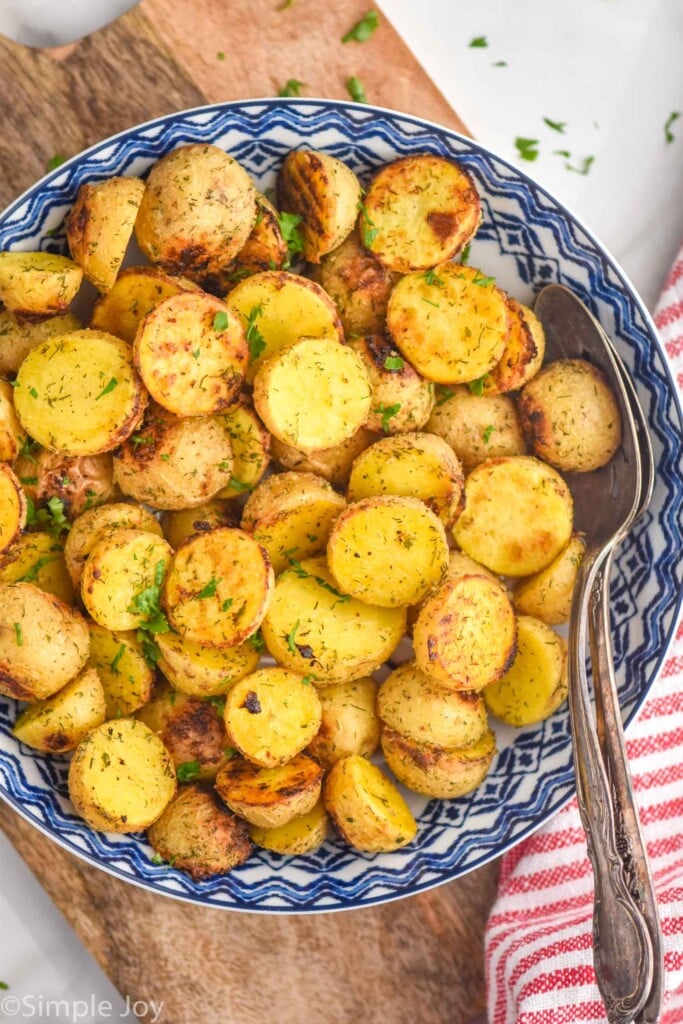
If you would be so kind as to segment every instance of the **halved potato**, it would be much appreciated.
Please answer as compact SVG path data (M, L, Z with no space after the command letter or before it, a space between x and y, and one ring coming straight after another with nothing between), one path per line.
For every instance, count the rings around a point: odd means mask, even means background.
M518 621L518 646L515 659L504 676L486 687L483 695L488 708L495 716L508 724L519 727L542 721L555 712L565 699L568 691L566 658L567 654L566 641L540 620L527 616L519 616Z
M27 449L17 460L14 467L26 494L36 506L46 503L51 497L59 498L63 505L65 515L72 520L87 510L112 500L116 492L113 476L113 460L110 452L83 456L70 456L35 446Z
M0 308L0 376L15 376L21 364L30 351L42 342L49 338L79 330L82 326L78 319L70 313L37 321L18 320L9 310Z
M417 666L435 683L457 691L479 691L506 673L515 655L517 638L515 614L508 596L499 584L482 575L467 575L445 580L423 603L413 630L413 641Z
M308 747L308 752L327 768L344 757L356 754L370 758L378 747L380 732L380 721L375 711L375 703L377 695L377 685L368 676L352 681L347 681L322 687L319 692L322 709L322 717L320 729Z
M272 828L264 828L257 826L250 826L250 836L256 845L276 853L292 856L312 852L320 847L327 837L329 829L329 820L323 803L320 799L310 811L282 825Z
M95 302L90 323L91 328L108 332L132 344L139 325L146 315L167 298L189 291L198 291L198 285L184 278L170 276L156 266L128 267L121 271L110 290Z
M277 190L279 208L302 218L299 228L303 241L303 257L309 261L317 264L323 256L340 245L353 229L362 192L361 186L354 172L340 160L325 153L305 150L293 150L286 156L278 175Z
M343 243L322 258L318 267L313 268L314 278L332 298L337 308L346 336L379 334L384 330L389 293L400 276L386 268L362 245L358 231L354 230Z
M161 522L164 535L174 549L178 548L185 539L198 533L205 533L219 526L238 526L234 514L228 502L214 498L201 505L181 510L164 512L161 517Z
M434 385L420 377L409 363L405 361L388 340L383 335L368 335L351 339L347 342L361 358L368 374L372 395L372 406L367 421L368 429L394 434L418 430L426 424L434 405Z
M278 219L278 212L269 200L263 195L256 193L257 216L249 236L244 245L230 265L224 277L234 284L252 274L269 270L279 270L286 264L288 248L283 236Z
M202 700L177 692L168 685L163 683L156 686L151 700L136 712L135 717L144 723L157 734L172 757L180 781L214 779L219 771L235 753L229 747L221 711L213 702Z
M109 533L119 529L139 529L162 536L162 530L156 517L143 506L130 503L112 503L87 510L75 519L65 541L64 552L67 568L74 586L79 586L83 567L93 547Z
M85 182L80 187L74 204L66 220L66 235L72 257L83 269L85 276L101 292L107 292L114 284L132 234L137 214L145 189L144 183L140 178L114 176L104 181L91 183Z
M489 459L473 470L465 480L465 509L457 521L453 530L456 543L466 553L499 575L526 576L546 568L567 544L572 533L573 501L567 484L555 470L537 459L526 456Z
M0 554L6 552L16 540L26 524L27 504L21 484L7 463L0 463Z
M155 637L160 653L158 668L178 691L197 697L223 696L234 683L256 669L260 657L252 643L248 641L238 646L220 649L210 648L187 639L174 632L169 632Z
M275 438L271 438L271 455L274 461L284 469L312 473L323 478L336 487L342 489L346 488L354 459L370 444L377 439L379 435L362 426L355 434L338 445L312 452L305 453Z
M303 754L299 754L287 763L272 767L260 767L240 757L232 757L220 771L216 780L216 791L231 810L254 825L263 828L281 827L293 819L310 812L319 801L324 769L314 759Z
M15 406L23 428L44 447L70 455L89 455L114 449L133 433L140 421L148 399L135 369L129 346L120 339L101 331L81 330L45 341L29 353L19 369L15 394Z
M233 403L242 384L248 361L248 349L241 323L222 300L198 291L180 293L165 299L146 315L138 327L133 347L136 366L152 398L162 406L178 416L199 416L219 413Z
M324 804L342 837L355 848L367 852L389 852L411 843L417 832L417 825L403 797L378 767L363 757L352 755L337 762L332 768L324 785Z
M20 423L15 410L12 385L6 380L0 378L0 461L13 462L17 457L26 438L26 434Z
M402 278L391 293L387 313L387 330L397 348L422 376L429 380L444 384L453 384L478 381L496 365L504 352L509 330L509 313L505 294L477 268L455 264L442 264L426 274L412 273Z
M274 767L287 764L306 747L318 731L321 720L321 704L315 687L298 675L280 667L260 669L237 682L227 695L225 710L225 726L231 742L247 760L263 767Z
M483 381L483 393L487 395L502 393L519 389L536 375L541 368L545 352L545 334L542 326L530 309L508 296L507 302L510 315L510 328L503 353L498 363L486 376Z
M73 603L74 591L65 560L64 551L60 543L47 533L42 532L22 533L0 559L0 582L9 584L19 582L33 583L40 589L55 596L68 605Z
M495 736L490 729L474 744L464 748L444 748L414 741L385 726L382 731L382 749L388 765L398 780L410 789L427 796L448 799L456 798L470 792L482 783L489 770L496 752Z
M6 251L0 253L0 300L8 311L22 317L52 316L66 313L81 284L84 271L75 262L63 256L42 252Z
M480 199L470 174L458 163L430 154L420 154L399 159L382 167L374 177L367 191L359 218L359 226L363 243L383 264L393 270L404 272L430 268L453 256L470 242L479 226L481 218Z
M147 835L150 843L158 855L176 869L187 873L197 882L214 875L225 874L246 861L252 850L247 824L229 812L207 784L193 784L182 787L158 819L149 829Z
M229 436L233 454L233 462L231 482L219 492L218 497L227 499L237 497L246 491L252 490L264 475L270 460L270 435L253 409L245 404L241 403L223 413L222 421Z
M103 689L97 671L91 667L86 667L79 675L50 698L31 705L20 714L12 730L13 735L28 746L45 753L63 753L74 749L91 729L101 724L105 718L105 701Z
M425 429L443 438L451 447L462 464L465 472L469 472L486 459L504 456L522 455L526 453L526 444L519 420L515 403L508 395L480 395L472 393L466 385L460 385L450 389L442 389Z
M242 528L253 534L255 540L265 548L277 574L289 566L289 557L301 559L324 551L334 522L346 506L345 499L333 490L327 482L312 474L291 472L268 477L260 483L249 498L243 510Z
M163 599L170 623L184 638L214 648L237 647L258 629L268 609L274 587L274 575L266 552L252 537L238 529L221 527L188 538L175 553L165 581Z
M398 607L417 603L444 576L448 563L448 546L442 522L422 502L414 498L386 495L365 499L348 506L335 522L327 546L328 566L341 591L366 602L384 607Z
M122 833L137 832L148 827L158 818L174 796L176 789L176 778L172 759L160 740L144 723L130 718L121 718L114 722L106 722L93 729L79 744L70 763L68 780L70 797L77 811L94 830Z
M574 534L568 544L550 564L538 573L521 581L514 592L513 599L516 609L520 614L534 617L549 625L561 624L568 621L578 570L585 553L586 545L582 535Z
M134 631L111 631L93 621L89 621L90 647L87 663L97 670L103 688L107 720L131 715L151 699L154 687L154 671L147 662L142 645Z

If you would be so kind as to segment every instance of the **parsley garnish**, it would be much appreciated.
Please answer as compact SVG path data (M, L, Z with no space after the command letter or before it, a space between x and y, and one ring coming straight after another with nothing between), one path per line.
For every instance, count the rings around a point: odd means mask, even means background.
M346 85L347 90L352 100L359 103L366 103L368 102L364 87L360 79L356 76L352 76L347 80Z
M384 369L391 371L398 370L402 370L406 364L401 356L396 356L390 355L385 358L383 365Z
M377 237L379 230L371 219L362 200L359 200L357 207L360 213L360 229L362 240L364 245L369 248Z
M429 269L422 275L427 284L431 286L435 286L439 287L443 286L443 279L438 277L433 269Z
M483 440L484 444L488 444L491 436L495 429L495 426L492 424L488 424L485 428L483 432Z
M37 399L38 397L38 393L35 387L31 387L30 389L29 387L29 393L33 399Z
M222 51L218 51L216 55L216 56L219 61L223 61L227 58L226 57L225 53Z
M142 620L137 630L137 640L142 645L144 658L152 668L159 659L159 650L152 636L170 631L170 626L160 606L161 592L166 566L164 561L160 559L155 568L154 583L135 595L128 609L129 612L142 616Z
M0 981L0 990L8 990L10 986L6 982L2 981Z
M251 309L248 315L247 320L246 338L249 349L250 358L252 362L258 359L266 347L266 342L257 325L257 319L262 313L262 305L260 304Z
M471 243L469 243L465 246L464 246L460 254L460 265L467 265L470 256L471 248Z
M342 36L341 42L344 44L354 41L361 43L367 41L378 27L379 23L379 14L374 10L369 10L351 29Z
M517 137L514 143L518 151L520 158L529 161L535 161L538 156L538 140L529 138Z
M110 664L110 669L113 673L118 674L118 665L122 657L126 650L126 644L122 643L119 647L118 651L113 659Z
M212 706L218 715L222 716L225 712L226 700L225 696L216 696L207 697L207 702L212 705Z
M296 634L300 624L300 619L298 619L290 632L286 637L287 644L289 649L291 653L296 654L298 653L298 649L295 640Z
M69 530L71 525L64 515L64 503L60 498L53 496L48 500L46 508L36 509L32 499L26 495L27 507L27 525L45 527L53 538L58 539L61 533Z
M157 865L161 865L165 863L164 860L159 853L155 853L150 859L153 864Z
M225 331L228 327L228 314L224 311L219 311L214 315L213 325L213 329L217 332Z
M212 576L208 583L196 594L194 596L195 599L204 599L215 596L218 585L223 579Z
M543 120L546 125L553 130L563 134L565 134L566 122L553 121L550 118L544 117Z
M350 601L350 596L342 593L331 584L321 577L310 573L302 566L300 562L288 556L288 560L291 568L298 578L311 578L323 589L337 597L340 601L345 602Z
M384 432L388 432L390 428L389 425L389 420L398 414L401 408L401 403L397 403L387 406L381 403L371 411L375 412L381 416L381 427Z
M220 608L221 612L226 612L230 609L234 602L234 598L228 598L222 603Z
M118 384L118 380L114 377L112 377L107 384L100 393L96 396L95 401L97 401L106 395L110 393L116 388Z
M446 387L438 388L438 395L436 399L436 407L440 407L449 399L454 396L456 392L452 389Z
M38 477L34 476L20 476L19 479L21 484L25 486L34 486L38 484Z
M484 275L478 270L477 270L473 279L471 283L478 286L482 287L486 287L494 282L495 282L495 277L490 276L488 277Z
M277 10L282 11L292 6L294 0L282 0L282 3L278 6Z
M154 443L154 438L150 436L146 437L138 434L134 434L130 436L130 441L133 447L133 451L137 451L138 446L152 444Z
M305 86L305 83L295 79L289 79L283 87L278 92L278 97L301 97L301 88Z
M471 394L477 396L482 396L484 392L484 385L486 374L478 379L468 382L467 386Z
M14 628L17 646L23 646L23 633L21 624L17 622L14 623Z
M569 165L569 163L565 164L566 169L584 176L588 174L592 165L595 160L595 156L591 155L592 156L585 157L582 163L578 166Z
M671 129L674 123L681 115L680 111L672 111L664 126L665 137L666 143L671 143L674 141L675 137Z
M178 781L182 783L190 781L198 777L200 772L200 765L198 760L179 763L176 768L176 773Z
M35 582L41 570L47 565L57 560L58 556L59 555L55 554L50 556L44 556L38 559L25 574L18 578L17 582L23 582L30 583Z
M38 443L27 437L22 444L18 455L25 458L35 465L37 461L33 453L37 451L40 447Z
M497 67L507 67L507 62L503 60L496 62L492 64L492 66Z
M487 48L488 44L487 37L483 36L472 38L469 44L469 48Z
M252 488L248 485L243 483L236 478L231 476L228 486L235 490L238 494L243 493L249 492Z
M51 171L62 165L66 161L66 157L60 153L57 153L49 159L46 166L47 171Z
M303 253L304 249L304 239L298 228L302 221L301 215L286 212L282 212L277 215L278 224L284 240L287 246L288 253L284 268L285 270L291 266L293 258Z
M266 648L265 642L261 631L259 628L249 639L249 640L256 651L260 653L264 651Z

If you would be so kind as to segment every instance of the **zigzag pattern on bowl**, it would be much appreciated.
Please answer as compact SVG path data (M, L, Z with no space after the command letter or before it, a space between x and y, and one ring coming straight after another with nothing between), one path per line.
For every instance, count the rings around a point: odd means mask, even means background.
M575 290L594 311L616 343L633 376L649 420L657 465L657 483L651 510L618 554L612 587L613 639L624 714L629 720L647 694L672 629L683 575L679 526L683 497L681 415L653 327L624 278L595 240L553 198L506 163L470 141L419 120L362 106L304 100L220 105L163 118L110 139L57 169L13 204L0 219L0 248L64 250L63 220L81 182L121 174L143 174L157 158L180 143L203 141L219 144L246 166L261 189L273 184L275 172L288 150L302 145L322 149L348 162L365 180L374 168L397 156L426 151L455 157L471 170L483 199L484 220L472 250L471 262L481 264L522 301L548 281L561 281ZM66 760L37 756L11 739L14 702L0 699L0 793L25 816L73 852L123 878L159 892L202 904L264 912L306 912L353 907L391 900L455 878L493 858L539 826L573 794L568 716L564 710L542 725L502 735L501 750L485 783L468 797L451 802L412 799L420 824L418 839L409 848L390 855L364 856L333 840L314 854L285 861L262 850L233 874L198 884L171 868L151 864L149 846L139 837L91 833L73 812L66 795Z

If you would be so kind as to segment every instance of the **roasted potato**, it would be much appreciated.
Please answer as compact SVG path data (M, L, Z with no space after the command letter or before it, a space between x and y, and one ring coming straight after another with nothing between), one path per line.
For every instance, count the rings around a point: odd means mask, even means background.
M309 261L317 264L322 257L340 245L353 230L362 193L361 186L354 172L344 163L331 155L320 152L299 150L288 153L279 171L277 185L277 196L280 209L299 216L302 220L298 226L303 242L303 257Z
M164 512L161 517L161 522L164 535L173 548L177 549L185 539L198 533L205 533L219 526L237 527L236 518L228 502L214 498L203 504L189 509Z
M137 529L162 536L162 531L158 521L152 513L140 505L129 503L113 503L87 510L75 519L65 541L64 552L67 568L74 586L79 587L83 567L93 547L109 533L121 529Z
M320 799L309 812L275 828L264 828L257 826L251 826L250 833L253 842L258 846L283 855L302 855L318 849L327 837L329 829L329 820L323 803Z
M198 699L176 691L166 684L156 686L151 700L136 712L135 717L144 723L157 734L172 757L180 781L214 779L219 771L235 753L229 747L222 714L222 707L218 707L211 701Z
M569 541L572 531L573 501L567 484L555 470L537 459L526 456L490 459L473 470L465 480L465 509L457 521L453 532L457 544L466 553L499 575L526 576L537 572L549 565Z
M91 667L86 667L77 677L52 696L29 706L19 715L11 733L23 743L41 752L56 754L73 750L91 729L101 724L105 718L105 701L103 689L97 671Z
M229 812L210 787L204 784L193 784L182 787L158 819L149 829L147 835L150 843L158 855L178 870L186 872L196 881L201 881L213 875L225 874L242 864L249 856L252 850L247 824Z
M387 269L362 245L358 231L354 230L343 243L322 258L319 265L313 268L314 278L334 301L347 337L353 335L362 336L380 334L384 329L388 300L392 288L399 279L399 275Z
M27 508L26 499L21 484L7 463L0 462L0 555L7 551L17 539L26 524Z
M66 220L67 239L72 257L81 266L86 277L101 292L108 292L115 282L131 237L139 207L145 190L144 182L137 178L116 176L96 183L83 183L80 187L74 204Z
M503 353L499 362L483 379L482 386L485 395L502 393L519 389L536 375L541 368L545 352L545 334L541 324L530 309L508 296L507 301L510 318L510 328Z
M355 848L367 852L390 852L410 843L416 835L417 825L407 804L399 792L379 768L363 757L354 755L342 759L333 766L326 780L324 788L324 804L342 837Z
M105 722L90 731L77 747L70 764L68 777L69 795L77 811L93 830L121 833L137 832L153 824L170 802L176 792L176 777L172 759L159 738L143 723L131 718L122 718L115 721Z
M517 727L538 723L553 714L564 701L568 693L566 660L567 652L566 641L540 620L527 616L519 616L518 621L518 645L515 659L504 676L488 685L483 694L489 711L504 722Z
M128 267L121 271L110 290L95 302L90 323L91 328L110 333L132 344L141 321L158 305L167 298L189 291L197 291L199 286L185 278L170 276L156 266Z
M262 478L270 462L270 435L252 408L245 404L239 403L224 413L222 421L229 436L233 454L232 476L230 483L219 492L218 497L227 499L237 497L244 492L251 491Z
M73 604L74 590L66 565L63 548L50 534L42 532L22 533L0 559L0 583L8 584L20 582L32 583L44 592L52 594L68 605Z
M231 157L217 146L199 143L179 147L161 158L151 169L135 225L135 233L140 248L150 260L172 274L185 275L199 282L215 273L220 273L240 251L248 239L256 218L256 191L246 171Z
M213 648L231 648L242 643L258 629L268 609L274 587L274 575L266 552L253 538L241 530L219 527L207 533L201 533L185 540L173 557L164 587L163 601L171 626L186 639Z
M480 224L481 208L479 196L468 171L455 162L430 154L421 154L401 158L381 168L371 182L364 199L359 217L359 227L363 243L387 268L402 272L431 268L442 261L450 259L470 242Z
M37 506L56 496L62 502L65 515L72 520L90 509L112 500L117 492L113 478L113 462L111 452L82 456L70 456L36 446L30 448L18 458L15 464L15 471L21 482L27 497Z
M618 404L610 385L600 370L583 359L565 359L552 362L524 387L519 400L519 412L521 424L533 453L562 471L589 472L599 468L609 462L621 444L621 417Z
M302 338L275 353L259 369L254 380L254 403L257 411L270 432L280 440L305 452L328 448L340 444L352 437L365 422L370 412L372 397L368 375L361 359L352 349L327 338Z
M396 434L422 429L428 420L434 405L434 385L420 377L409 363L405 361L383 335L368 335L351 339L347 342L361 358L368 374L372 395L372 405L366 424L370 430Z
M582 535L574 534L568 544L550 564L538 573L521 581L514 592L513 599L516 609L520 614L534 617L549 625L561 624L568 621L578 570L585 553L586 545Z
M356 754L370 758L379 744L380 722L375 711L375 702L378 688L371 678L363 677L358 679L325 686L319 692L322 709L321 727L307 749L310 754L327 767L344 757Z
M229 284L237 283L252 274L269 270L280 270L287 263L288 247L280 227L277 210L265 196L257 193L256 198L257 216L249 236L244 245L230 265L226 273L219 275L222 282L226 277Z
M143 646L134 631L111 631L93 621L89 621L90 648L87 663L97 670L104 693L106 719L113 719L132 715L151 699L154 687L154 672L145 658Z
M315 474L342 490L346 488L354 459L370 444L378 439L378 435L362 426L354 435L338 445L314 452L304 453L297 449L280 441L276 438L271 438L271 457L283 469Z
M260 767L240 757L231 758L219 773L216 782L216 791L231 810L257 827L270 829L283 826L293 819L309 813L319 801L324 769L314 759L303 754L299 754L286 763L273 767Z
M0 308L0 376L14 376L25 358L32 349L49 338L79 330L82 326L78 319L70 313L64 315L36 321L18 320L7 310Z
M33 701L48 698L73 679L85 665L88 655L89 639L87 625L80 613L31 583L0 584L0 693L22 700Z
M197 697L207 697L224 695L234 683L256 669L259 659L259 655L250 639L238 646L218 649L205 646L187 639L174 632L168 632L155 637L159 652L158 668L178 691Z
M237 682L227 694L225 710L225 724L230 741L247 760L263 767L271 768L286 764L304 749L317 733L321 722L321 705L315 687L300 676L281 667L262 668Z
M45 252L0 251L0 299L6 310L18 316L26 318L60 315L66 313L81 284L84 271L76 263L66 257Z
M385 607L398 607L417 603L444 576L448 563L448 546L443 525L433 512L415 498L385 495L366 499L348 506L335 522L328 541L327 556L330 571L341 591L364 602Z
M467 473L487 459L504 456L522 455L526 453L526 444L514 402L508 395L480 395L472 393L467 386L461 385L451 389L442 389L425 429L443 438L452 448Z
M122 340L103 332L84 330L60 336L40 344L27 355L18 372L15 393L15 406L22 425L29 435L46 448L72 456L91 455L112 450L126 440L139 424L147 401L146 394L134 366L129 346Z
M481 784L489 770L496 752L495 737L491 730L487 730L477 742L464 748L449 749L414 741L385 726L382 731L382 748L387 764L399 781L412 790L427 796L450 799L464 795L470 792Z
M0 378L0 461L13 462L17 457L26 439L26 434L18 419L14 405L12 385L6 380Z

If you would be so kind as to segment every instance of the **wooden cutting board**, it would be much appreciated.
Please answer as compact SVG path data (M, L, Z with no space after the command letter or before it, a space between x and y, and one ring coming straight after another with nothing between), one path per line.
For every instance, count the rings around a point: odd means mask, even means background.
M483 927L495 890L495 864L442 888L389 905L354 912L310 917L270 917L197 908L147 893L82 863L40 834L5 805L0 805L0 825L122 994L136 1000L164 1002L162 1024L366 1024L465 1024L484 1009ZM113 133L149 118L207 102L272 95L290 78L306 83L305 95L346 98L345 82L352 74L362 79L369 101L429 118L463 131L463 124L385 19L368 43L342 45L339 38L368 8L370 0L338 0L333 4L299 0L280 10L277 0L144 0L139 7L92 36L58 51L34 51L0 39L0 209L45 172L47 161L57 153L68 156Z

